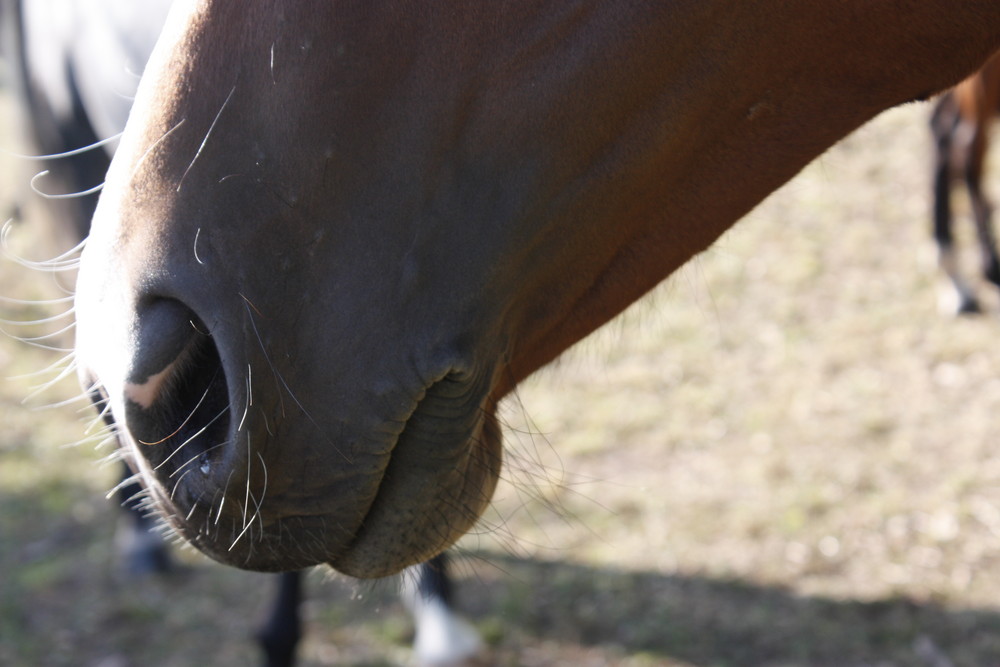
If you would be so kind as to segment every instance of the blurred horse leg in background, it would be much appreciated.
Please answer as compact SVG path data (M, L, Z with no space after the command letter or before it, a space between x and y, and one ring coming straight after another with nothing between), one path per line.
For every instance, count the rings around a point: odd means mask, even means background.
M982 310L973 288L962 278L957 259L952 226L951 188L954 181L960 180L967 190L980 248L983 277L995 286L1000 287L1000 261L991 224L991 206L983 191L983 168L989 145L990 126L1000 109L1000 53L989 60L982 69L942 95L937 102L931 117L931 127L935 143L933 183L933 234L939 250L939 264L949 279L957 297L957 313L974 313Z
M408 569L402 575L402 599L413 616L415 627L413 650L417 664L429 667L456 665L480 652L482 641L477 631L467 622L452 611L452 586L448 575L449 559L447 553L443 553L426 562ZM277 574L276 595L255 636L264 651L266 667L286 667L295 664L295 653L302 634L302 621L298 613L288 613L301 607L303 596L303 571Z
M415 625L414 653L421 665L452 665L477 654L482 646L481 638L475 629L452 611L452 586L448 575L449 559L447 551L424 563L408 569L403 575L403 587L402 596L413 617Z
M157 528L156 519L141 507L142 487L135 479L132 472L125 463L121 461L120 465L122 480L114 496L122 509L122 515L116 535L117 550L122 560L122 565L127 574L138 576L169 572L173 566L167 546L161 533Z

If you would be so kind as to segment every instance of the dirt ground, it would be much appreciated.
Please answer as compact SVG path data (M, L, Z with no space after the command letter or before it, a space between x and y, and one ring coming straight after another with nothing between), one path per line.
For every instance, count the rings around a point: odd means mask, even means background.
M959 318L941 314L934 249L929 238L929 146L925 105L891 111L832 150L641 303L526 384L504 407L509 464L493 510L457 550L458 606L488 641L487 665L782 665L1000 665L1000 458L994 450L1000 419L1000 299L984 287L985 315ZM109 453L84 436L91 415L78 404L42 409L78 393L71 378L23 401L48 375L32 376L64 355L0 339L0 553L0 664L102 667L252 664L257 659L249 637L272 591L269 576L228 570L184 549L176 550L184 570L165 578L127 580L115 566L115 510L104 496L114 482L114 468L97 463ZM309 579L308 630L301 654L305 665L407 665L412 626L390 583L367 584L316 571ZM21 267L7 257L0 267L0 295L31 300L61 296L56 277ZM6 302L3 318L19 322L62 312L59 307ZM0 202L23 185L23 166L8 158L0 174ZM8 253L34 255L31 225L19 225L9 234ZM965 199L958 201L970 275L976 262ZM24 337L37 329L8 323L5 330Z

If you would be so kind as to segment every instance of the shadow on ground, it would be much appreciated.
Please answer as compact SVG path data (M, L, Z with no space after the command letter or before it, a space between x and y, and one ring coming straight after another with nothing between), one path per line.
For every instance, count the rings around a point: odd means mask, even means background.
M865 602L804 596L776 586L516 558L482 551L456 559L459 607L489 641L486 664L511 665L689 664L694 665L982 665L995 663L1000 655L1000 612L993 609L950 609L936 603L899 598ZM126 581L115 571L112 546L113 509L87 488L63 481L20 493L0 492L0 562L6 571L0 582L0 663L63 665L252 665L257 656L249 636L269 599L273 583L266 577L197 561L175 576L156 580ZM393 665L405 662L412 629L391 585L358 583L323 576L310 577L303 664ZM9 445L3 462L17 461Z
M898 598L865 602L802 596L786 589L749 583L523 560L483 554L483 561L498 574L489 579L464 583L463 606L482 627L504 629L500 647L519 637L585 647L601 647L610 656L642 656L651 663L679 661L696 665L827 665L872 664L981 665L995 663L1000 656L1000 613L996 610L948 609L938 604Z

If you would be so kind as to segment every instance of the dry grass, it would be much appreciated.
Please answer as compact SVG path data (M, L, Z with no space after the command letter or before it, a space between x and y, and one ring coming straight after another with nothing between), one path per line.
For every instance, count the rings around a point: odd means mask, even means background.
M938 313L934 257L929 235L927 108L916 106L890 112L818 161L648 299L524 386L504 410L510 445L508 479L482 529L461 544L459 603L492 643L488 662L507 665L982 665L1000 662L1000 462L993 449L1000 411L1000 306L980 318L953 319ZM122 582L112 566L112 510L101 495L114 481L89 446L60 449L82 430L72 411L29 412L19 405L27 384L13 380L0 385L5 428L0 446L0 664L103 665L241 665L254 657L246 638L270 588L261 576L225 570L188 553L189 570L167 581ZM408 620L387 586L356 585L314 576L304 664L399 664L407 659ZM0 364L6 377L46 365L48 356L7 340L0 346ZM3 294L43 289L8 263L3 268ZM15 242L28 243L28 230L18 230ZM50 400L75 391L64 385Z

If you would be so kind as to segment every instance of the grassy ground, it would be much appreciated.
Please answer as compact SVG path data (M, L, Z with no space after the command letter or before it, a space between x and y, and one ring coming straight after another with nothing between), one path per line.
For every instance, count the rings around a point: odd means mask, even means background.
M929 225L927 107L915 106L889 113L829 153L641 304L530 382L504 408L510 450L506 480L481 528L462 542L457 566L459 605L490 643L485 665L1000 665L1000 461L993 448L1000 421L1000 300L990 293L984 317L956 319L940 315ZM119 667L130 665L243 665L255 659L250 633L271 592L270 578L216 566L189 552L179 552L185 570L167 579L126 581L114 567L114 510L103 496L115 479L91 444L62 447L81 438L84 419L72 408L32 410L20 404L34 380L9 379L0 387L0 643L0 663ZM389 585L358 584L317 572L310 579L305 665L405 665L411 625ZM26 272L9 261L2 264L0 294L33 298L59 294L52 277ZM14 378L51 364L52 355L4 338L0 343L0 376ZM30 403L36 405L71 397L77 388L67 381ZM47 310L9 304L6 319L34 319ZM29 253L32 229L13 230L13 248ZM7 167L0 175L0 196L22 183Z

